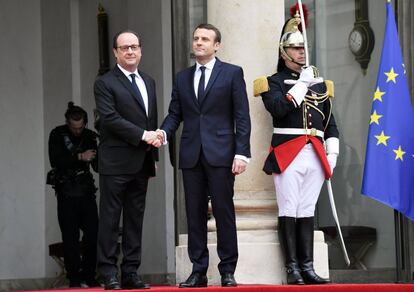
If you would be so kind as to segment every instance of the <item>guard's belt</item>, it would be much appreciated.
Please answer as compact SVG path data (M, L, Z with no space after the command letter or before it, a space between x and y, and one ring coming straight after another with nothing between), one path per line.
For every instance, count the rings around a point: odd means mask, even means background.
M276 134L295 135L304 135L317 136L321 138L324 138L324 132L320 130L318 130L314 128L309 129L297 128L274 128L273 133Z

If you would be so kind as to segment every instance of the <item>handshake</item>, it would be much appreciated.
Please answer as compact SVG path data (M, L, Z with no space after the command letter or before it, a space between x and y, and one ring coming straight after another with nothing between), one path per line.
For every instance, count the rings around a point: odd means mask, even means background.
M143 139L146 143L153 146L158 148L162 145L164 144L164 134L162 130L158 129L155 131L146 131L144 136Z

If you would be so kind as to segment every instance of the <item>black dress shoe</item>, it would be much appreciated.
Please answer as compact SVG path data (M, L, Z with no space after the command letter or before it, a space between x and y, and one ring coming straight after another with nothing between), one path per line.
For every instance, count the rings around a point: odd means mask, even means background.
M300 271L296 270L288 269L287 272L287 284L290 285L304 285L305 283L301 275Z
M123 274L121 283L122 289L150 289L150 287L149 285L144 283L136 273L128 273L127 275Z
M100 283L94 278L89 278L85 280L84 283L89 287L100 287Z
M237 285L237 283L234 277L234 274L232 273L225 273L221 275L221 286L224 287L236 287Z
M104 284L104 289L107 290L121 290L121 286L117 277L118 276L113 276L105 279Z
M330 284L331 282L331 280L327 278L323 278L316 274L314 270L312 268L311 270L303 271L302 270L302 275L303 279L306 284L316 285L323 284Z
M203 287L207 287L207 277L205 274L197 273L192 273L185 282L183 282L179 284L179 288L190 288Z
M79 288L81 287L81 283L80 280L76 280L78 279L74 280L73 279L69 281L69 287L72 288Z

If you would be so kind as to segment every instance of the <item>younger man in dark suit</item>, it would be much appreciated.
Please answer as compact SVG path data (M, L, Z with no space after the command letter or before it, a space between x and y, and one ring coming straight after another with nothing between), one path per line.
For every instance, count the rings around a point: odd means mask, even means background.
M186 281L180 284L181 288L207 286L207 273L209 259L207 245L207 221L208 195L210 195L217 229L217 249L221 261L218 266L221 277L222 286L237 286L234 276L238 255L235 213L233 200L235 176L245 171L250 155L250 123L249 108L242 68L220 61L215 55L220 46L221 38L220 30L210 24L201 24L194 30L192 46L196 61L195 65L184 70L177 74L168 113L161 127L169 139L182 121L184 125L180 143L179 165L183 173L188 230L188 250L190 259L193 265L192 273Z
M104 279L105 289L109 290L118 289L141 289L150 288L136 274L141 262L141 243L145 201L149 177L155 176L155 162L158 158L158 151L150 144L156 144L156 133L152 131L157 129L157 106L154 80L149 76L138 69L141 57L141 45L140 38L137 33L128 30L117 33L113 40L113 51L117 64L113 70L104 75L96 81L94 89L97 108L100 119L100 130L101 138L99 148L99 165L101 197L100 202L100 216L98 238L98 270ZM117 275L117 246L121 211L123 211L122 250L123 256L121 267L122 276L120 285Z

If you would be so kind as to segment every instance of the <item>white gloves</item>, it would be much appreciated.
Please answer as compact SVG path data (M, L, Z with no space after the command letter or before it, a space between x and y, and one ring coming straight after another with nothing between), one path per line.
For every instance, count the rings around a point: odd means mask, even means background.
M308 88L306 84L302 82L298 82L288 91L287 96L288 100L292 100L294 102L295 106L295 107L299 107L303 101L306 94L308 90ZM296 80L292 80L290 81L295 81L296 83ZM285 82L287 81L289 80L285 80Z
M327 155L327 159L331 169L331 173L333 173L334 168L336 167L337 159L337 158L339 154L339 139L335 137L333 137L326 139L325 144L325 146Z
M333 173L333 171L336 166L338 154L332 153L327 155L327 159L331 170L331 173Z
M315 75L315 71L317 71L316 67L312 66L307 66L309 67L303 67L298 80L296 81L305 83L307 87L310 87L314 85L315 84L324 82L322 77L316 77Z
M285 84L294 85L288 92L288 96L292 97L295 102L297 106L300 106L304 98L309 87L313 86L315 84L324 82L322 77L315 77L316 67L312 66L303 67L298 80L293 80L289 79L284 81Z

